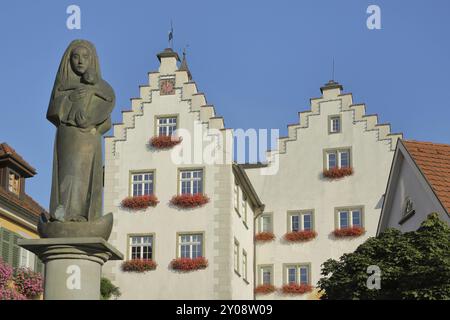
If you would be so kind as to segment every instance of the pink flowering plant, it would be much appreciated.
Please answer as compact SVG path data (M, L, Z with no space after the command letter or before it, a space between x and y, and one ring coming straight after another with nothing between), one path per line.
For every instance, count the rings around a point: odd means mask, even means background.
M0 289L3 288L7 287L9 283L12 279L13 273L13 268L7 264L3 262L3 261L0 257Z
M41 274L32 271L32 270L24 268L18 268L15 272L14 277L14 281L17 292L31 299L39 297L43 293L43 289L42 278Z

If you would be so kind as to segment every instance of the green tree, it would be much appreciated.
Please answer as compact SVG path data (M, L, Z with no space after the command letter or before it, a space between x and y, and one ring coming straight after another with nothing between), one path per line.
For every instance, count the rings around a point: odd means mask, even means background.
M113 296L116 298L120 297L121 295L120 289L114 285L112 283L108 278L102 277L101 280L101 285L100 289L101 297L102 300L108 300Z
M441 299L450 299L450 227L439 218L438 214L432 212L416 231L403 233L397 230L389 229L375 238L370 238L356 249L354 253L344 254L338 261L329 259L322 266L322 279L318 281L318 286L323 294L322 299L424 299L428 300ZM369 289L367 285L368 278L371 274L367 273L367 267L375 264L381 271L380 289Z

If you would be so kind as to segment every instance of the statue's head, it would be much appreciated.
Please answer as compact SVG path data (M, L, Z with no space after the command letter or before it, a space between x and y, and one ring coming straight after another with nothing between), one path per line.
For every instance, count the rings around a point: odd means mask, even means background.
M94 46L91 42L84 40L73 40L66 50L61 61L56 80L59 87L64 87L69 86L74 83L81 82L91 84L96 84L101 77L99 64L97 54Z

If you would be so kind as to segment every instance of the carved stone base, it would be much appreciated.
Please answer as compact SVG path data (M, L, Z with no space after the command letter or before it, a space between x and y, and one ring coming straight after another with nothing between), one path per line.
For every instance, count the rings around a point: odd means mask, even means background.
M45 266L44 300L100 300L100 289L101 269L103 264L109 260L123 260L123 255L102 238L97 237L95 238L58 238L33 240L27 239L21 239L17 242L20 246L36 254L41 260Z
M55 222L45 221L41 218L38 224L38 231L41 238L64 238L99 237L103 238L104 240L108 240L113 226L113 213L108 213L97 220L84 222L65 222L53 221Z

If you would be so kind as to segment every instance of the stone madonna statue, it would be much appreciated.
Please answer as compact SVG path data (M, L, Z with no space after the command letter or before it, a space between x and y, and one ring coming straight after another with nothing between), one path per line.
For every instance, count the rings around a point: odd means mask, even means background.
M55 81L47 113L47 119L57 128L54 146L52 182L50 205L50 218L42 217L38 227L41 237L94 236L108 237L112 227L112 213L102 218L102 188L103 172L102 149L102 135L111 128L111 113L115 104L115 95L112 88L101 76L98 57L94 45L86 40L74 40L67 48L62 58Z

